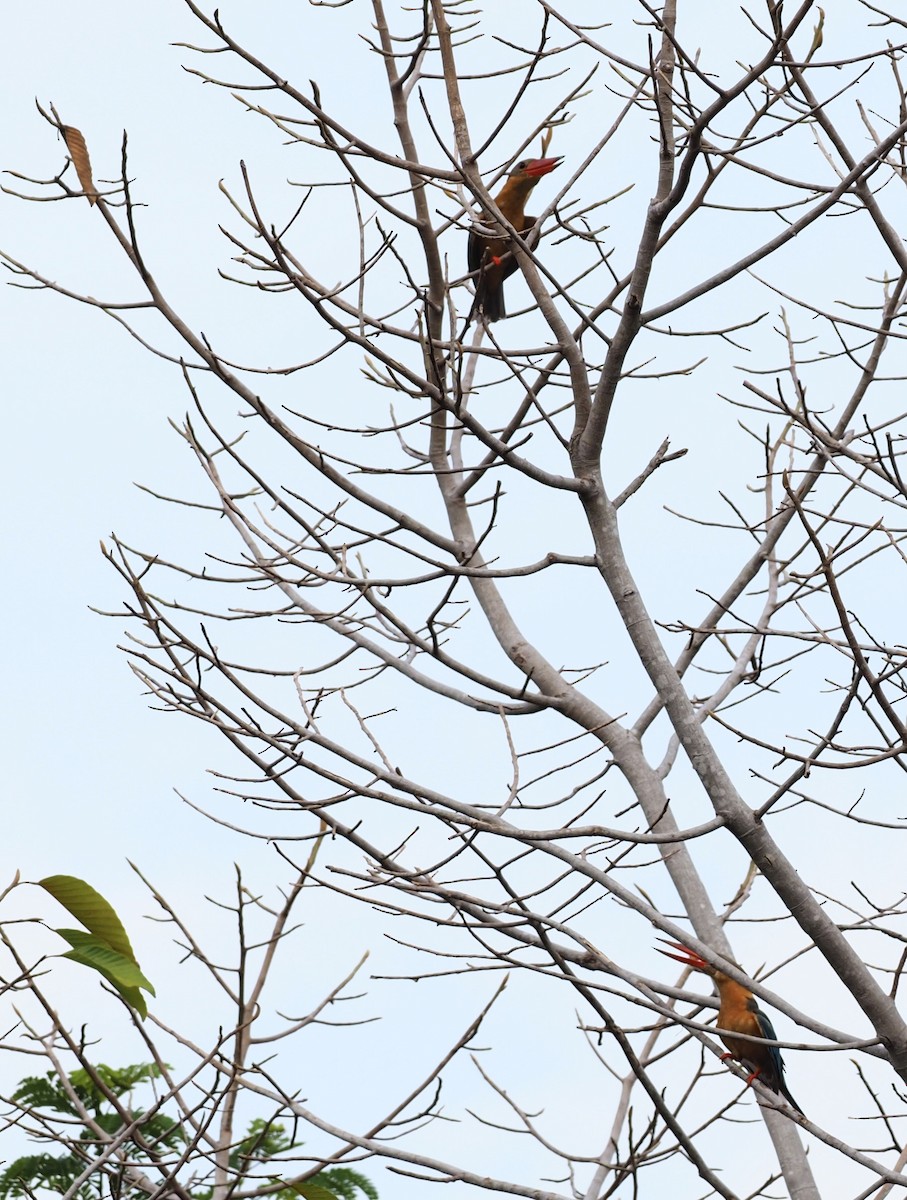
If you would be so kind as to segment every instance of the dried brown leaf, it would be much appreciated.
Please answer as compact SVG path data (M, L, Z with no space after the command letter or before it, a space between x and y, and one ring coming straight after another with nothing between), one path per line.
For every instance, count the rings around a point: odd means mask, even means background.
M97 193L92 176L90 160L86 144L83 135L77 128L70 126L62 126L62 132L80 183L85 194L90 204L94 205L97 200Z

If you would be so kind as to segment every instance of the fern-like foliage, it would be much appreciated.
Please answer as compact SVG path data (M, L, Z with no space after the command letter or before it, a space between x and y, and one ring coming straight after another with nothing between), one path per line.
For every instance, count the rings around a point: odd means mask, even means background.
M334 1197L338 1200L359 1200L358 1193L362 1193L371 1200L378 1200L378 1192L372 1182L360 1173L349 1168L341 1167L336 1167L323 1170L313 1177L312 1183L320 1184Z
M58 1155L47 1152L22 1156L0 1171L0 1200L15 1200L67 1195L74 1200L146 1200L146 1192L135 1186L127 1169L116 1159L102 1156L105 1146L96 1129L114 1137L128 1124L137 1123L138 1138L127 1138L127 1157L132 1168L148 1168L186 1146L186 1132L181 1124L157 1109L150 1114L132 1104L132 1091L161 1077L157 1064L138 1064L116 1069L101 1063L91 1073L81 1069L70 1074L65 1083L53 1074L23 1078L12 1097L19 1109L33 1117L43 1131L35 1137L62 1150ZM287 1135L284 1126L272 1120L252 1119L243 1137L232 1148L228 1163L236 1180L270 1175L274 1183L281 1183L275 1167L298 1147ZM377 1190L369 1179L351 1168L336 1165L273 1193L276 1200L378 1200ZM211 1200L212 1189L198 1187L198 1178L186 1184L184 1192L195 1200ZM88 1169L89 1173L78 1188L75 1183ZM86 1113L93 1127L84 1124Z
M71 1194L75 1200L93 1200L115 1194L121 1200L139 1200L139 1193L127 1187L122 1169L114 1162L106 1162L72 1193L75 1182L103 1151L95 1131L81 1123L83 1112L106 1134L115 1136L127 1122L141 1121L142 1149L130 1145L130 1156L133 1162L150 1161L149 1154L176 1149L186 1141L182 1126L160 1111L146 1117L144 1110L129 1103L133 1088L161 1076L157 1064L141 1064L119 1069L98 1063L92 1074L80 1069L69 1075L65 1084L54 1073L27 1077L20 1082L12 1097L20 1109L40 1118L44 1132L36 1137L65 1149L58 1155L47 1152L19 1157L0 1172L0 1200L43 1194ZM55 1122L51 1114L58 1114L64 1120Z
M62 1194L66 1192L86 1164L72 1155L54 1156L44 1153L24 1156L16 1160L0 1174L0 1198L32 1196L38 1190ZM89 1189L80 1189L78 1195L85 1198L93 1194Z

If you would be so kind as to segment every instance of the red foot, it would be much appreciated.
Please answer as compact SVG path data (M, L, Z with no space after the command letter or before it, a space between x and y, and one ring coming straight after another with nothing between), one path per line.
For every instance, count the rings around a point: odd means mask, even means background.
M761 1075L761 1069L757 1069L750 1074L749 1074L746 1080L746 1085L751 1086L754 1080ZM729 1059L734 1059L735 1055L730 1052L725 1052L720 1057L720 1061L724 1062Z

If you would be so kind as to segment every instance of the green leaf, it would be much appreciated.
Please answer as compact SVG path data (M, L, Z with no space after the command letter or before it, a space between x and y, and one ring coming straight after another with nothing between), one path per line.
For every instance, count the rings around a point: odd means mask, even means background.
M361 1191L372 1200L378 1200L378 1192L369 1179L351 1168L338 1167L322 1170L311 1179L300 1183L290 1183L281 1194L288 1196L298 1195L307 1200L355 1200L357 1191Z
M78 1112L60 1085L55 1075L48 1073L42 1077L27 1077L22 1080L13 1095L14 1100L23 1102L28 1106L34 1108L41 1107L75 1116Z
M110 982L128 1004L138 1012L143 1018L147 1016L147 1005L139 989L143 988L154 996L154 988L143 974L134 959L125 958L97 936L74 929L59 929L55 931L68 942L72 948L62 956L94 969Z
M143 1017L147 1016L147 1006L140 989L155 995L153 987L141 971L122 923L109 903L93 888L82 880L72 876L56 875L40 880L39 884L89 930L58 929L57 931L73 948L63 956L97 971L109 981L129 1005Z
M264 1162L294 1148L282 1124L269 1120L255 1118L250 1122L246 1135L234 1148L229 1157L230 1168L245 1173L252 1162Z
M32 1197L38 1187L63 1195L83 1169L82 1161L69 1154L57 1158L45 1153L18 1158L0 1174L0 1198L4 1200L8 1197Z
M313 1178L312 1183L328 1184L335 1194L343 1200L356 1200L356 1193L359 1189L371 1200L378 1200L378 1193L373 1183L366 1177L353 1169L344 1167L337 1167L324 1170Z
M162 1075L161 1067L157 1063L135 1064L120 1068L115 1068L103 1063L95 1063L93 1067L93 1076L85 1069L78 1069L72 1072L69 1077L70 1082L75 1089L89 1092L99 1100L101 1096L93 1077L98 1077L109 1090L119 1097L129 1093L139 1084L159 1079ZM168 1069L170 1064L164 1064Z
M152 995L155 995L154 988L143 974L136 961L131 958L126 958L112 949L108 943L95 935L76 929L57 929L56 932L74 948L63 956L93 967L110 977L111 981L126 986L142 987Z
M312 1180L303 1183L292 1185L292 1191L306 1200L338 1200L336 1193L328 1188Z
M122 957L136 962L135 956L123 925L110 904L93 888L81 879L64 875L55 875L40 880L39 884L62 905L87 929L105 942Z

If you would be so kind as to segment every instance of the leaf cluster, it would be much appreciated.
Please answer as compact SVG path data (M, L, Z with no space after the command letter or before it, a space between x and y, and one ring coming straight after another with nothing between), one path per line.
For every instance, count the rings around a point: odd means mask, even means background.
M118 1200L141 1200L145 1193L134 1182L134 1171L127 1180L125 1167L108 1161L76 1188L76 1181L128 1123L135 1126L135 1136L129 1136L129 1160L132 1168L157 1159L163 1151L182 1150L188 1143L185 1127L162 1112L132 1107L127 1100L137 1085L149 1083L161 1077L161 1070L154 1062L115 1068L103 1064L74 1071L63 1081L53 1073L23 1078L12 1097L19 1107L40 1120L44 1131L38 1136L69 1147L63 1154L44 1152L20 1156L0 1173L0 1200L48 1194L91 1200L110 1195ZM228 1156L232 1177L244 1178L252 1167L265 1165L297 1148L280 1123L255 1118ZM368 1178L349 1167L330 1167L299 1183L294 1183L273 1194L280 1200L356 1200L359 1192L370 1200L378 1200L377 1190ZM190 1188L185 1192L195 1200L212 1200L213 1188ZM86 1114L103 1137L83 1122ZM67 1132L67 1126L75 1126L79 1132Z

